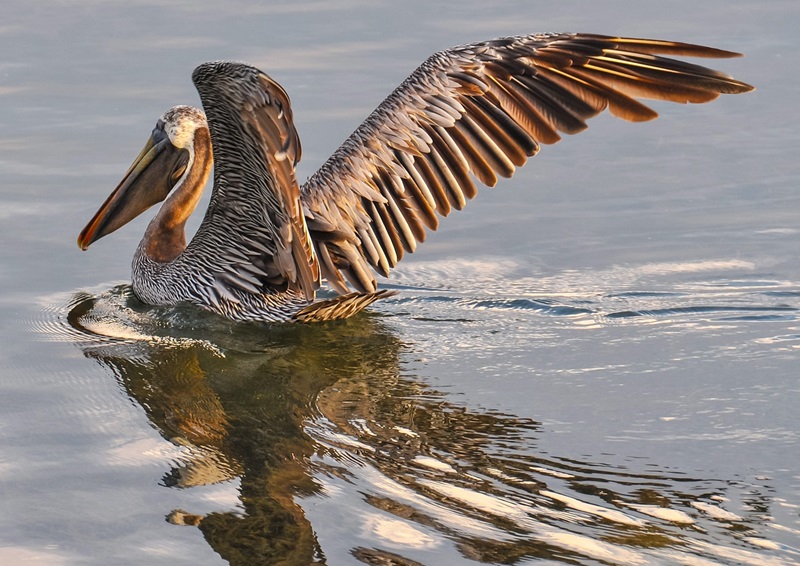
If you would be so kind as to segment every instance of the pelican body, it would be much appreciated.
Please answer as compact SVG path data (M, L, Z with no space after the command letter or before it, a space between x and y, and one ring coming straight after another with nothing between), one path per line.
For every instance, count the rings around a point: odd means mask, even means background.
M704 103L723 93L744 93L754 88L729 75L672 58L676 56L723 58L739 54L686 43L582 34L533 34L464 45L433 54L384 101L301 188L294 173L302 152L288 96L279 84L259 70L243 63L215 62L199 65L192 75L206 113L190 106L175 106L160 117L147 143L120 183L77 238L82 250L156 204L164 201L135 252L132 268L133 291L143 302L154 305L193 304L235 320L280 322L327 320L348 317L391 292L378 289L373 271L386 276L406 252L412 252L452 209L460 210L477 192L476 183L494 187L499 177L509 177L541 147L586 129L586 120L608 108L613 115L629 121L649 121L658 115L637 98ZM196 207L213 167L214 177L210 205L196 234L187 245L184 225ZM332 300L314 300L323 278L341 295Z

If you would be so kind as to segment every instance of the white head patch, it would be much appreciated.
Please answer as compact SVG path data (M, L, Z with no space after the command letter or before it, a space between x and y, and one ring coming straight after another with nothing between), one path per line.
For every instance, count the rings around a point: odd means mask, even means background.
M162 115L161 120L164 124L164 130L167 134L171 142L175 147L185 149L190 149L193 145L195 131L200 127L207 127L207 121L205 115L202 110L189 106L182 105L173 107Z

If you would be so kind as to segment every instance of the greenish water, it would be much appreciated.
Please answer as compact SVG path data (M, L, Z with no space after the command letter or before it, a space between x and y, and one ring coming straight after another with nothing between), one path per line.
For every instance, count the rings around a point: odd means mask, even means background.
M800 421L799 416L800 298L797 118L800 8L789 2L679 2L657 7L634 2L537 4L519 2L289 4L7 2L0 9L0 125L0 220L0 341L0 564L418 564L507 563L640 564L788 564L800 561ZM128 288L130 259L148 218L142 218L82 254L73 243L79 230L120 178L161 112L177 103L197 104L189 74L201 61L228 58L252 62L280 81L291 95L304 148L300 179L309 175L382 99L429 53L455 44L516 33L566 30L612 33L692 41L745 52L747 58L713 63L759 89L702 106L657 106L661 120L636 126L600 116L584 134L544 150L522 171L451 218L384 283L401 292L348 322L296 327L233 324L191 309L145 307Z

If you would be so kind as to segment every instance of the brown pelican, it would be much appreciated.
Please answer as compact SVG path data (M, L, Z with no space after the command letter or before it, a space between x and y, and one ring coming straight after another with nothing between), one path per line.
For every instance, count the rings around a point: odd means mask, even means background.
M667 41L565 33L510 37L456 47L430 56L371 114L315 174L299 187L294 172L302 152L287 94L279 84L258 69L235 62L204 63L192 75L205 111L181 105L168 110L158 121L147 143L120 183L77 238L82 250L159 202L166 200L148 227L133 259L133 290L143 302L156 305L191 303L236 320L287 321L327 320L349 316L390 292L377 290L373 270L383 275L439 225L438 221L476 195L476 182L493 187L499 177L510 177L541 145L558 142L561 133L574 134L586 129L585 120L608 108L613 115L629 121L649 121L658 115L635 98L704 103L723 93L744 93L754 88L728 75L666 56L725 58L739 54L701 46ZM187 246L183 225L195 208L214 163L214 181L209 207L195 236ZM314 302L323 276L341 297Z

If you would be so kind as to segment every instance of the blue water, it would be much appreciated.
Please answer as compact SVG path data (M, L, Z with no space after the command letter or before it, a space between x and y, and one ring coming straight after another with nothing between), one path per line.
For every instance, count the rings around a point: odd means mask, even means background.
M796 101L800 95L800 7L791 2L680 2L656 6L633 2L489 3L358 2L277 4L189 2L5 2L0 9L0 149L0 233L0 536L0 564L407 564L530 563L613 564L787 564L800 562L800 386L800 263ZM189 74L202 60L245 59L270 73L289 91L304 148L299 177L308 177L386 94L432 51L464 42L517 33L567 30L693 41L744 52L746 58L711 62L759 90L696 107L656 104L660 120L635 126L602 115L581 135L544 149L526 168L449 219L382 284L401 292L362 316L340 323L297 327L233 324L190 308L148 308L131 296L129 262L148 215L81 253L74 244L78 232L123 174L161 113L176 103L198 104Z

